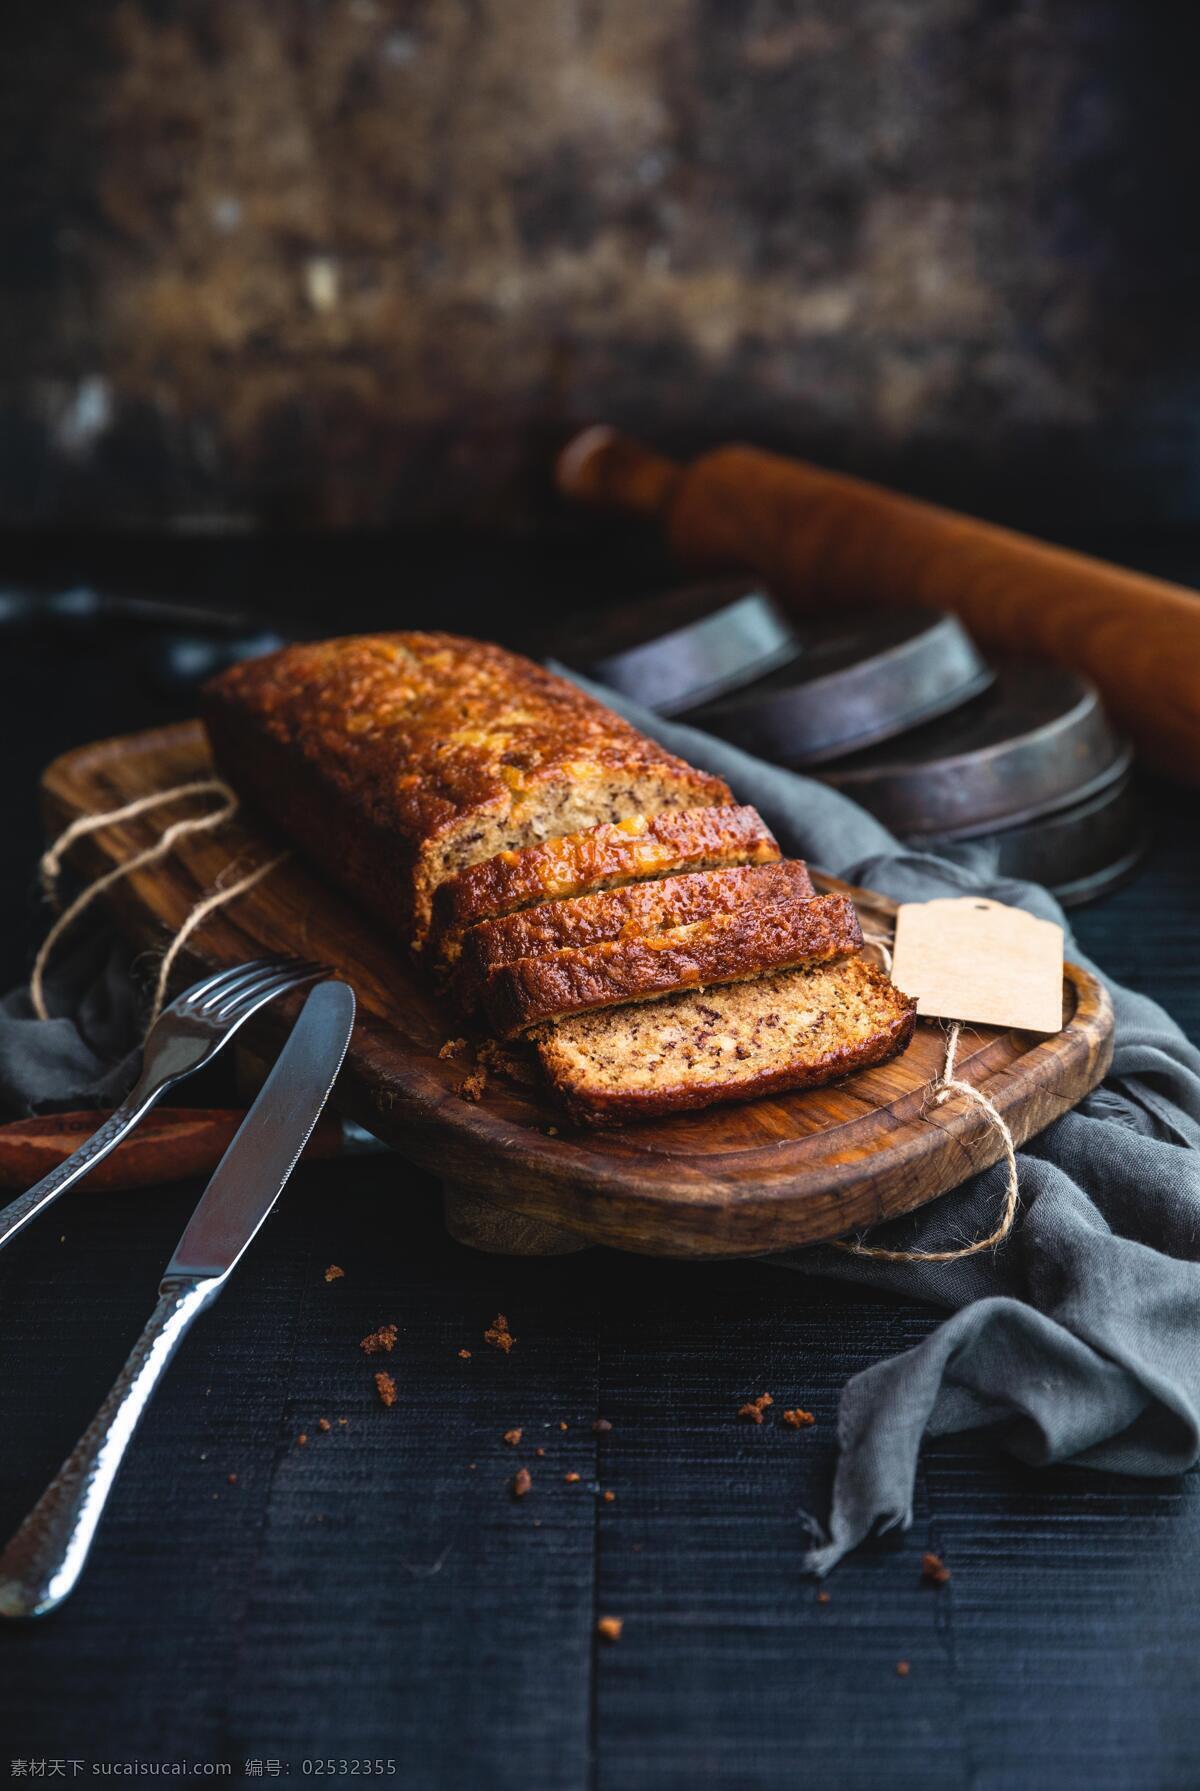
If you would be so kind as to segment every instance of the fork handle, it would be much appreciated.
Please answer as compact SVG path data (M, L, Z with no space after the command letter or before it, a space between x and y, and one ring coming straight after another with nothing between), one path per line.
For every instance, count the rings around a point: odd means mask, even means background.
M154 1085L140 1080L127 1098L85 1143L32 1187L0 1210L0 1249L37 1215L111 1152L136 1125L163 1092L165 1084Z
M156 1386L193 1320L219 1291L224 1276L162 1283L158 1304L113 1387L85 1434L0 1555L0 1616L31 1617L47 1614L70 1594L81 1575L123 1458Z

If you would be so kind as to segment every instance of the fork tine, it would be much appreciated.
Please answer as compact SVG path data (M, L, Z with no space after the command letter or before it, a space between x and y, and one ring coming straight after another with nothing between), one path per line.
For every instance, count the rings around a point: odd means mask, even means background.
M220 1023L240 1022L273 998L304 983L329 974L328 966L315 965L283 974L238 994L221 1006L213 1017Z
M200 1004L200 1012L207 1016L230 999L235 994L246 992L268 976L287 973L308 967L310 962L287 958L267 958L250 964L236 967L215 990L210 991Z
M193 1005L206 995L217 992L219 988L236 978L240 979L246 972L265 969L284 961L276 958L263 958L246 963L227 967L215 972L184 990L176 997L175 1006Z

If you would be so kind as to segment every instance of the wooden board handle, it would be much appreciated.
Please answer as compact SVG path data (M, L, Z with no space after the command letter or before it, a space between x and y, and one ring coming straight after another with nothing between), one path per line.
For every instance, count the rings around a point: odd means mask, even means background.
M1148 763L1176 778L1200 785L1200 597L1184 588L794 460L739 445L724 446L682 468L608 429L595 428L574 439L558 460L559 489L575 499L659 517L675 554L691 570L753 571L793 610L916 603L957 613L985 649L1050 658L1090 676Z

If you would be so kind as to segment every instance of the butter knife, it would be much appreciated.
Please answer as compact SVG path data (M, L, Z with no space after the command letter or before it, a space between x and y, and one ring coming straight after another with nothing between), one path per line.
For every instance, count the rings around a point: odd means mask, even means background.
M107 1399L76 1448L0 1555L0 1616L31 1617L49 1613L69 1595L79 1580L124 1456L153 1392L194 1319L218 1296L280 1195L321 1113L342 1064L354 1022L354 993L344 982L328 981L313 989L263 1087L208 1184L166 1268L160 1287L158 1304Z

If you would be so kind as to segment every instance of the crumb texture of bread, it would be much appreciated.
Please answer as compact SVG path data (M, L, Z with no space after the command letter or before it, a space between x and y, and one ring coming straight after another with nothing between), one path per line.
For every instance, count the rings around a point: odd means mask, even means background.
M502 1038L511 1038L545 1022L621 1004L660 999L680 990L709 988L796 966L834 961L859 949L863 940L852 901L843 896L831 895L795 902L752 903L736 910L654 933L608 941L584 948L566 947L537 958L523 958L496 971L484 988L484 1003L493 1026Z
M441 884L434 899L434 950L443 969L458 962L463 933L477 923L555 899L572 897L686 870L777 861L781 856L779 846L755 809L746 806L720 805L629 814L617 824L603 824L517 850L507 850L467 867Z
M636 815L733 802L724 781L689 767L565 680L497 646L441 633L409 632L300 644L233 666L204 687L202 714L218 767L234 788L366 906L422 943L434 891L444 879L484 858Z
M798 860L696 871L539 905L475 925L464 937L455 994L465 1008L473 1007L487 978L506 965L570 947L582 949L611 940L639 936L732 912L750 904L809 900L816 894L806 866Z
M898 1054L912 1040L916 1005L861 956L832 965L788 970L720 988L684 993L642 1005L577 1016L549 1026L537 1046L542 1067L576 1123L603 1126L825 1083Z

